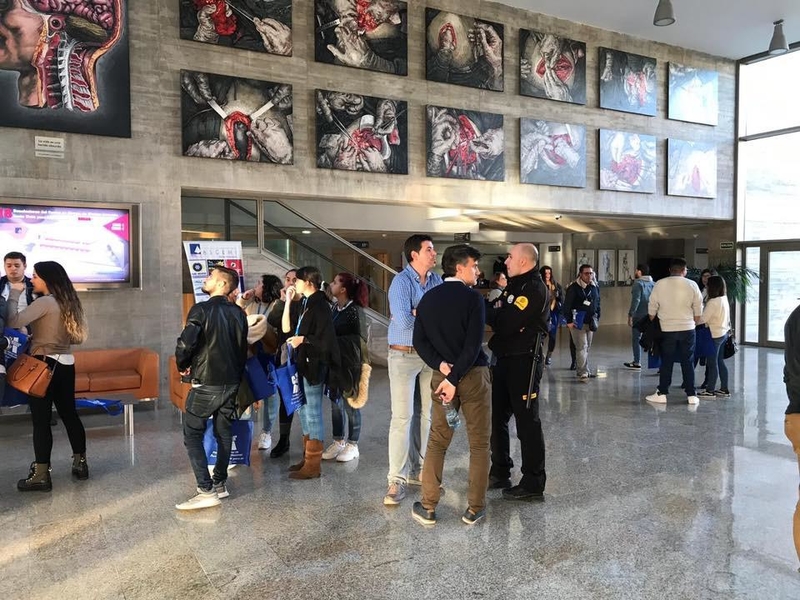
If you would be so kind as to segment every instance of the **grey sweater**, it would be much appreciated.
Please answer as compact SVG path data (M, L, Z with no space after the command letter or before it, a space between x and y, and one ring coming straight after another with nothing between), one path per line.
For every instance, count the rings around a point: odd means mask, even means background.
M32 332L30 350L31 355L41 355L66 354L70 353L70 338L62 319L60 307L54 297L50 295L39 297L18 314L18 302L22 291L11 289L6 308L6 326L14 328L21 328L30 325Z

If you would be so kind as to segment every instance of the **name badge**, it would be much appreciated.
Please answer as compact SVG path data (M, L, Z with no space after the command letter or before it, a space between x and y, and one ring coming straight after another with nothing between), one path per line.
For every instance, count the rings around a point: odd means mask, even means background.
M591 302L588 300L584 300L583 304L586 306L591 306Z
M514 302L514 295L508 295L507 300L508 303L511 304Z

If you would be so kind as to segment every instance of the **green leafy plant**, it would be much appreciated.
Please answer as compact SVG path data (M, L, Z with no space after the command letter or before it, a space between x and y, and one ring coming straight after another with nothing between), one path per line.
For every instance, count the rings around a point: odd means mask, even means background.
M735 302L743 303L752 298L755 286L761 279L759 273L752 269L733 263L719 263L719 264L707 267L722 277L726 284L728 300L732 304ZM688 271L687 276L699 282L702 270L697 268L691 267Z

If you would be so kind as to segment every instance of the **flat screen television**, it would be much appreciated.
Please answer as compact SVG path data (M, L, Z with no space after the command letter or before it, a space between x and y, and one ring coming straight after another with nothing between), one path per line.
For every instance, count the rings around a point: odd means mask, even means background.
M26 274L31 276L35 262L53 260L61 263L78 290L129 288L140 288L140 239L139 204L47 201L0 198L0 260L10 251L21 251L27 258Z

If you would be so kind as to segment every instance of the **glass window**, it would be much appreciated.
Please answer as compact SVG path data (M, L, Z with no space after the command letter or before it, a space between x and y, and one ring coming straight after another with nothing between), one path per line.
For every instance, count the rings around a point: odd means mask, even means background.
M740 98L741 108L740 135L745 136L800 126L800 103L797 99L800 95L800 50L747 65L742 65L740 71Z
M753 281L753 288L744 304L745 342L759 343L759 336L760 280ZM760 247L747 247L745 251L745 267L760 273L760 261L761 251Z
M768 292L768 342L784 342L784 325L792 311L797 307L800 294L800 280L797 275L797 267L800 260L800 251L773 251L769 253Z

